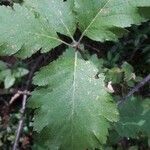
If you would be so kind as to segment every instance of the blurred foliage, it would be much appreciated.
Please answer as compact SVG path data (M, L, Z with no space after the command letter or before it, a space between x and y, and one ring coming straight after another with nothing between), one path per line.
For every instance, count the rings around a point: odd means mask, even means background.
M115 100L119 100L123 97L137 84L142 81L142 79L150 73L150 47L149 43L150 39L149 40L150 34L150 22L141 24L141 26L133 26L129 30L129 34L123 38L117 43L111 43L112 46L108 50L106 54L97 60L95 59L96 55L91 56L91 60L96 64L99 69L99 73L104 73L106 77L106 84L108 84L109 92L113 95ZM110 130L110 136L109 134L107 145L103 148L106 150L148 150L150 147L150 116L150 109L149 88L150 84L146 84L148 85L140 89L141 90L134 94L138 96L129 98L119 109L120 113L120 121L113 126ZM109 87L109 84L111 84L111 87ZM111 88L113 88L113 93Z
M13 86L17 80L18 79L19 79L24 76L28 74L28 70L24 68L15 66L16 67L10 68L8 64L7 64L2 61L0 61L0 84L3 83L4 83L4 88L7 89Z
M120 136L124 137L128 137L135 138L139 136L146 136L150 137L150 128L149 130L150 124L150 98L142 99L144 98L138 97L132 97L128 99L123 105L119 107L120 115L120 121L115 124L115 129L118 133Z

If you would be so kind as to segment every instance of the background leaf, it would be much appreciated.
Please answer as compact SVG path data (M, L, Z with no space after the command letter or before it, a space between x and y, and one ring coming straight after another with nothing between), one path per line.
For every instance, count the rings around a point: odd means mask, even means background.
M120 119L118 123L117 122L115 127L118 132L121 136L130 137L137 137L137 136L142 134L150 136L150 127L149 129L150 123L150 119L149 121L150 115L150 103L149 99L143 99L139 97L134 97L130 98L121 106L119 110L120 114Z
M79 23L79 29L83 32L82 36L87 36L92 39L96 41L107 41L105 40L115 41L127 31L123 28L131 26L131 24L139 24L142 22L148 20L145 18L149 18L150 16L147 12L146 14L146 9L149 9L150 5L150 0L125 0L127 1L121 0L75 0L75 11L77 16L77 20Z
M14 85L15 81L15 77L13 75L9 74L7 74L4 81L4 85L5 89L7 89Z

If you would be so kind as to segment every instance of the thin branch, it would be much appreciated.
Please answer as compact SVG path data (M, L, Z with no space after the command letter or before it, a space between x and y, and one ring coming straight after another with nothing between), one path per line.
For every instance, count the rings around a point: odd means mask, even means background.
M26 107L27 95L25 95L23 96L22 107L20 111L21 116L19 122L18 128L17 129L15 141L13 146L13 150L17 150L19 140L21 132L23 127L24 119L24 114Z
M150 81L150 74L148 75L138 84L123 98L118 102L118 106L122 104L132 95L136 92L139 91L140 88L144 86L144 85Z
M18 145L21 133L23 126L24 120L24 116L26 108L27 96L28 98L27 94L24 94L23 97L22 104L22 108L20 110L21 115L17 129L16 134L15 143L14 141L13 149L11 150L16 150L18 149ZM26 86L26 88L25 92L27 92L30 87L32 82L32 78L34 74L34 71L35 73L37 67L38 67L41 62L43 58L42 54L37 60L35 64L29 74Z
M35 35L40 36L51 39L55 40L66 45L70 47L72 47L72 45L58 38L50 36L43 34L34 33L28 32L29 33Z
M17 93L21 95L30 95L32 94L28 91L23 91L20 89L15 89L11 88L13 89L0 89L0 95L4 95L15 94Z
M88 44L85 44L85 46L86 46L97 52L100 52L100 50Z
M13 102L14 104L14 101L18 99L18 96L19 98L22 94L24 96L25 95L30 96L32 94L28 91L17 91L12 97L9 103L10 106Z

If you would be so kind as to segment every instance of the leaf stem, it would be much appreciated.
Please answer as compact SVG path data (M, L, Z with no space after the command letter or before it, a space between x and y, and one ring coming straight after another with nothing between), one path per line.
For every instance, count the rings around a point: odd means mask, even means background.
M61 43L62 43L70 47L72 47L72 45L58 38L57 38L43 34L35 33L31 33L29 34L34 34L38 36L41 36L51 39L58 41Z

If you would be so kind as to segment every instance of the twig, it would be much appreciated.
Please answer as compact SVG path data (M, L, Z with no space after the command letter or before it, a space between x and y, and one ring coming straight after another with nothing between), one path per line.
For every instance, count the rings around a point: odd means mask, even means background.
M22 107L20 111L21 116L19 122L18 128L17 129L15 141L13 146L13 150L17 150L18 144L18 143L22 129L24 121L24 114L26 107L27 95L25 95L23 96Z
M27 94L25 95L30 95L32 94L28 91L23 91L20 89L15 89L11 88L13 89L0 89L0 95L10 95L8 94L12 95L10 94L16 94L17 93L21 95Z
M85 44L85 46L86 46L97 52L100 52L100 50L88 44Z
M32 94L28 91L22 91L18 89L12 89L14 88L10 89L0 89L0 95L9 95L13 94L13 96L11 98L10 102L6 104L9 106L19 97L22 95L26 95L29 96Z
M138 84L123 98L118 102L118 106L125 102L128 98L136 92L148 82L150 81L150 74L148 75Z
M10 106L16 99L22 95L26 95L30 96L32 94L28 91L20 91L18 90L14 95L14 97L13 95L10 101L9 104Z
M24 94L23 97L22 103L22 107L20 111L21 115L17 129L16 134L15 143L14 141L13 149L11 150L17 150L18 146L18 144L21 133L23 126L24 120L24 116L26 108L27 96L28 98L27 94ZM28 79L26 86L26 88L25 92L27 92L30 87L32 82L32 78L34 74L34 71L35 73L37 67L38 67L41 62L43 58L42 54L37 60L35 64L29 74Z

